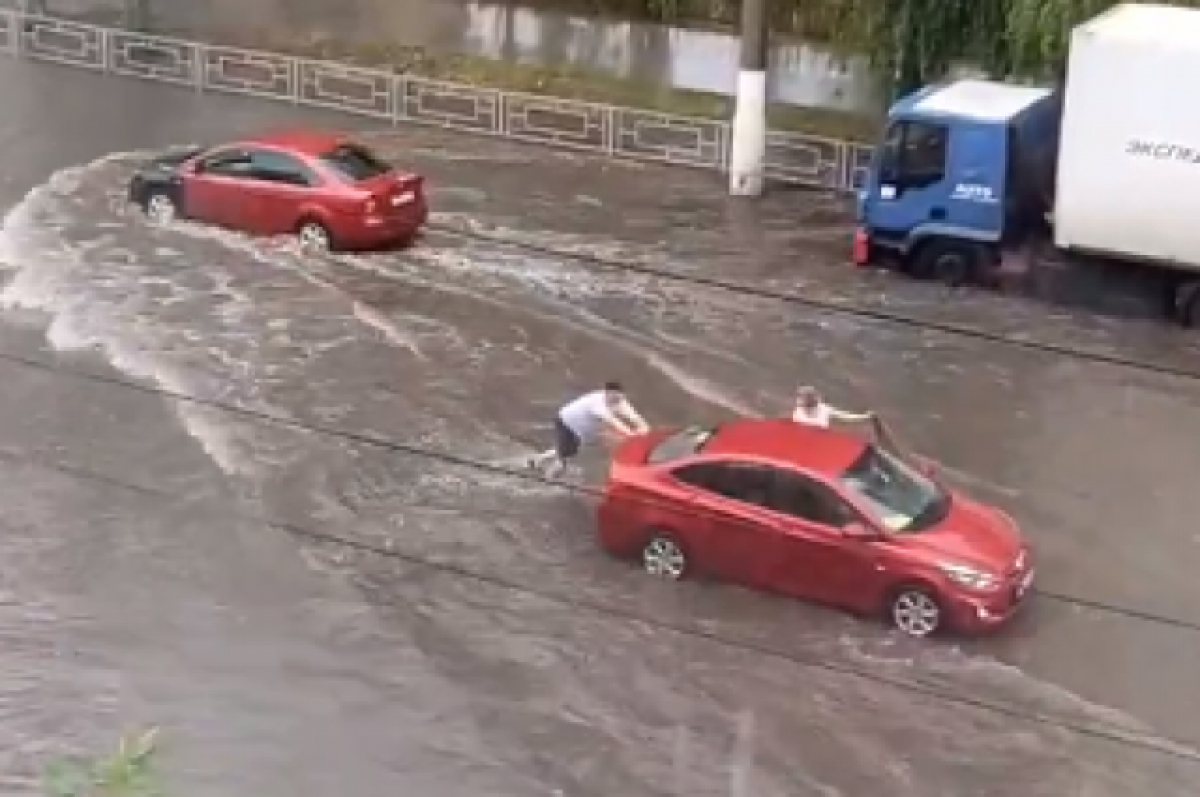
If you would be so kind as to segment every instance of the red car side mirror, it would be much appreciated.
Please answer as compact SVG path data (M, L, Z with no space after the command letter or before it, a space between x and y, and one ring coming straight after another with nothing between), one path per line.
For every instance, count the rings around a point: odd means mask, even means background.
M937 481L940 477L941 473L937 463L929 460L921 460L918 464L918 469L923 475L932 480Z
M879 532L860 522L855 521L849 523L842 527L842 533L846 538L864 542L878 540L881 536Z

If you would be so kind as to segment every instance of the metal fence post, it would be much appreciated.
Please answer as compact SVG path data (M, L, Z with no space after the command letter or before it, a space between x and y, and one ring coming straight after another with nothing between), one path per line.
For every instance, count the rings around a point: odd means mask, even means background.
M406 87L406 77L402 74L394 74L391 79L390 83L392 94L392 105L391 122L393 126L398 126L405 112L404 106Z
M26 11L22 7L8 12L9 16L10 31L9 35L13 37L12 49L15 56L21 58L24 54L24 31L28 18Z
M617 152L617 139L618 133L617 129L618 117L616 108L612 106L608 106L605 112L607 128L605 146L604 145L605 154L611 157L615 157Z
M193 43L193 71L192 80L194 88L197 93L204 93L205 87L205 76L207 60L207 47L202 43Z

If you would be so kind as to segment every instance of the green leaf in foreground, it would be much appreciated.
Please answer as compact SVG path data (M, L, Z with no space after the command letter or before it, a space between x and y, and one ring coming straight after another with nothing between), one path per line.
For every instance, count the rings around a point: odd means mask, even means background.
M90 760L70 759L54 762L47 768L44 780L46 794L50 797L161 797L165 795L154 765L158 733L156 728L142 734L123 738L114 754Z

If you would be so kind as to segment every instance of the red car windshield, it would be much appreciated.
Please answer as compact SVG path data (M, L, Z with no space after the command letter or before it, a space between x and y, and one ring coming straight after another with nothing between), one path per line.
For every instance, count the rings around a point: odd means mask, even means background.
M392 167L364 147L346 142L333 150L319 156L320 161L329 167L348 182L357 183L369 180L386 174L392 171Z
M935 525L945 518L951 503L950 494L935 482L927 478L899 458L874 445L869 445L855 462L842 475L840 481L871 513L875 521L884 528L894 533L916 533Z

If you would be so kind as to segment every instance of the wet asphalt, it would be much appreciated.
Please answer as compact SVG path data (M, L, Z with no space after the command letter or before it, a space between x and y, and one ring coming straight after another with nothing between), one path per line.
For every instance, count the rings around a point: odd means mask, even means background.
M846 267L847 216L840 198L782 191L753 206L726 203L712 175L600 161L418 129L365 131L364 137L431 180L438 227L412 252L314 259L291 246L188 226L154 230L122 205L123 180L145 151L291 125L362 129L362 121L257 101L207 95L0 59L0 200L6 208L0 255L9 272L0 353L0 490L6 491L0 562L0 788L24 794L39 763L56 753L108 744L126 727L161 724L169 741L165 763L181 794L668 795L1155 795L1193 794L1199 773L1200 723L1193 663L1200 652L1197 517L1199 448L1191 438L1200 390L1194 380L817 310L533 251L528 246L728 280L1200 372L1194 337L1150 323L1099 318L996 297L956 297ZM648 418L667 423L782 411L796 383L818 383L837 404L875 407L967 489L1012 511L1040 549L1040 594L1012 628L990 641L912 644L859 619L713 584L661 585L595 551L588 500L574 494L346 439L167 400L111 383L121 378L308 425L392 440L504 467L542 443L546 418L570 394L610 375L625 380ZM375 552L320 542L310 533L336 535Z

